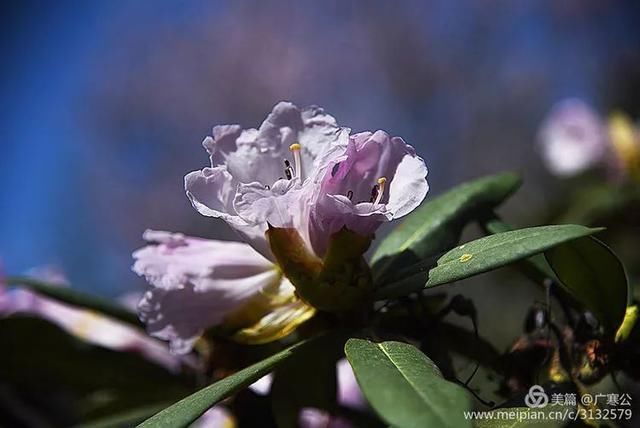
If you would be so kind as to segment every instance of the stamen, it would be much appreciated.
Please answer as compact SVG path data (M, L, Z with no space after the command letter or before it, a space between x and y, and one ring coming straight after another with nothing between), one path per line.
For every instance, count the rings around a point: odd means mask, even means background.
M378 185L374 185L372 188L369 202L372 203L376 200L378 193Z
M384 193L385 185L386 181L387 181L386 177L379 177L377 181L378 185L376 198L374 202L374 205L380 204L381 201Z
M347 196L349 200L352 200L353 196L353 191L350 190L348 191L346 196Z
M301 178L302 171L301 170L302 166L301 159L301 155L300 153L301 149L301 145L298 143L294 143L290 145L289 150L293 152L294 158L294 176L298 178Z
M287 179L290 180L293 178L293 169L290 164L290 163L286 158L284 161L285 168L284 172Z

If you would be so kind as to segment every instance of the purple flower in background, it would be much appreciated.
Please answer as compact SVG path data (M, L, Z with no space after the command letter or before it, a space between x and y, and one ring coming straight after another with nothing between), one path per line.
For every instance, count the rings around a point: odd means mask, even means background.
M272 263L245 243L219 241L188 237L181 234L147 230L143 238L151 244L134 252L134 272L146 278L152 286L144 295L138 306L140 316L151 335L170 342L172 351L179 353L187 353L206 328L225 324L230 327L252 327L248 330L240 330L235 337L240 341L249 340L253 343L272 340L309 318L314 311L295 297L294 288ZM243 308L249 308L252 314L243 315Z
M346 359L341 359L337 364L337 374L338 392L337 399L339 405L356 410L363 410L367 408L366 401L357 383L355 376L351 367ZM306 428L348 428L354 426L348 420L330 414L323 410L312 408L304 408L299 415L299 422L301 427Z
M359 387L352 369L347 360L343 358L336 363L337 386L337 401L339 405L356 410L364 410L368 407L366 401ZM303 408L299 415L299 426L303 428L338 427L352 427L351 423L344 419L332 415L324 410L313 408ZM259 395L268 395L270 391L273 378L271 374L265 376L250 386L253 392Z
M540 131L540 144L544 161L550 171L556 175L566 177L575 175L583 171L596 167L605 172L609 181L617 182L627 179L637 180L640 176L640 132L629 116L623 112L615 111L606 118L601 116L585 103L577 99L567 99L558 103L549 114Z
M566 99L555 105L544 122L539 135L539 142L543 159L548 169L554 174L560 176L570 176L575 175L594 166L603 161L607 154L608 148L607 130L604 120L589 105L578 99Z

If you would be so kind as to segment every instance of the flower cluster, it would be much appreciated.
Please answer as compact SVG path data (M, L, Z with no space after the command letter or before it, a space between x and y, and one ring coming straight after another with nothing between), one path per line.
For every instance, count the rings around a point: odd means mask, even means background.
M555 105L541 127L539 142L543 159L548 169L555 175L565 177L572 176L594 167L603 167L613 178L629 177L633 179L640 179L640 132L627 115L616 111L608 119L601 116L586 103L578 99L566 99Z
M216 126L203 142L211 165L185 175L185 191L194 208L202 215L222 219L239 234L244 243L207 240L165 232L147 231L144 237L151 245L136 251L133 270L147 279L151 286L139 305L140 315L153 335L170 341L175 351L186 353L205 329L217 326L241 342L260 343L284 337L318 310L342 310L356 304L370 288L370 276L363 256L376 230L381 224L406 215L421 203L428 191L426 164L400 137L391 137L383 131L352 134L349 128L339 127L335 119L318 107L300 109L287 101L277 104L258 129L244 129L237 125Z

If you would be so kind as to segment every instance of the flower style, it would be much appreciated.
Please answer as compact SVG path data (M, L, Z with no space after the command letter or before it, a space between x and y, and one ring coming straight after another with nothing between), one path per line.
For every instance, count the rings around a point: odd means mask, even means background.
M252 343L278 339L314 314L315 309L342 310L352 307L371 286L370 272L363 256L377 227L384 222L403 216L419 205L428 191L425 162L399 137L392 138L382 131L352 135L318 106L300 110L288 101L277 104L259 129L243 129L237 125L216 126L203 143L210 159L210 166L185 175L185 190L194 208L203 215L223 219L247 244L205 240L164 232L147 232L144 238L156 244L135 252L134 272L145 276L152 286L139 306L141 317L155 336L170 340L177 351L187 351L206 327L219 326L237 328L234 338Z

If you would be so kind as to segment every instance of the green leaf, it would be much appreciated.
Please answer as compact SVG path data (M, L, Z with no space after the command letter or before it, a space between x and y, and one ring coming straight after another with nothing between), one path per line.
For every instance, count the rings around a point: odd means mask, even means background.
M524 273L537 283L543 283L546 278L555 279L555 275L542 254L539 254L523 261L521 265ZM493 214L493 215L481 221L481 227L489 234L495 234L507 232L515 230L512 226L504 222Z
M172 403L170 402L163 402L163 403L147 405L142 406L119 413L86 422L76 426L75 428L118 428L132 426L141 422L165 408Z
M385 422L395 427L405 428L416 427L451 427L456 428L470 426L470 422L464 418L463 412L469 409L470 401L465 390L461 387L444 379L435 364L425 355L412 345L399 342L389 342L375 343L360 339L350 339L345 346L346 355L354 371L357 380L366 398L373 408Z
M158 413L141 424L137 427L162 427L171 428L186 427L193 422L210 408L216 404L248 386L270 372L276 367L294 355L295 351L311 341L305 341L290 347L266 359L252 365L194 393Z
M520 177L510 173L503 173L462 184L425 203L411 214L382 241L371 258L374 274L377 278L399 266L407 266L452 247L457 244L463 228L478 212L495 208L518 189L521 183Z
M569 303L573 306L577 305L577 302L572 294L560 285L558 279L546 260L543 254L537 254L529 258L518 262L513 266L537 285L552 284L551 292L563 302ZM491 213L485 218L480 220L480 225L487 234L495 234L514 230L514 228L500 219L495 213Z
M554 225L528 228L501 233L481 238L457 247L448 252L438 259L436 266L429 270L425 278L426 267L416 274L379 289L375 296L379 299L388 298L405 295L419 290L416 278L422 278L423 287L432 287L456 281L487 272L545 251L560 244L598 232L603 229L589 228L577 225Z
M628 283L623 265L613 251L600 241L592 237L581 238L547 250L545 255L549 263L561 282L572 295L598 318L609 335L613 336L624 319L628 297Z
M5 280L7 284L29 289L43 295L61 302L77 306L96 311L137 327L143 327L136 314L128 309L109 300L86 294L70 288L44 282L36 279L24 277L10 277Z

